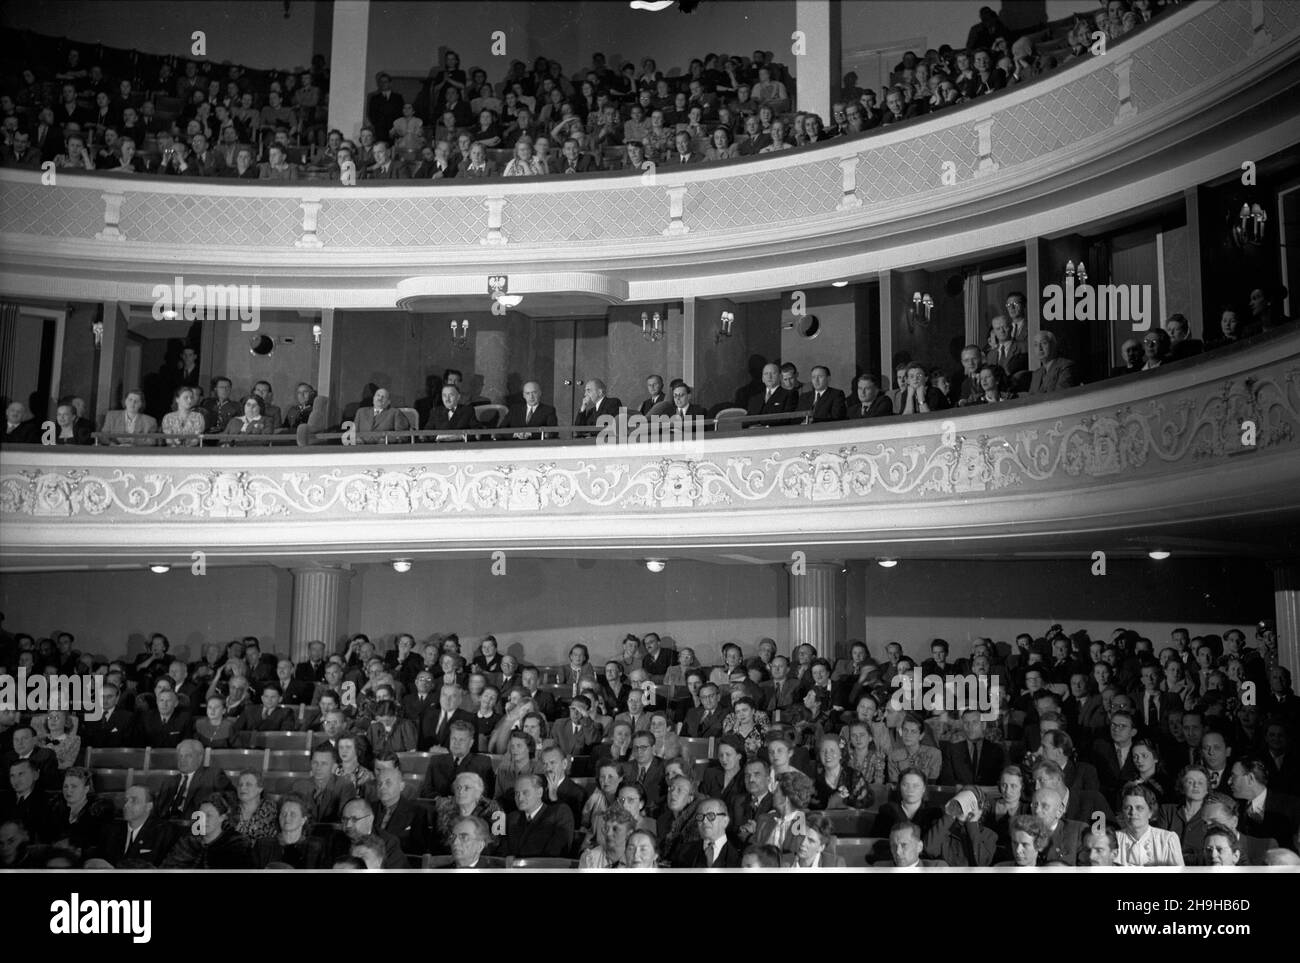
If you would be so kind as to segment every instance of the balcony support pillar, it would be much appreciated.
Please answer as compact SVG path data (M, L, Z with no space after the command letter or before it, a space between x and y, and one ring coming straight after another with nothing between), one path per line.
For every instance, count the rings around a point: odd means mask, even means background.
M837 640L843 635L845 593L842 586L842 565L837 562L803 562L788 564L790 637L792 647L805 643L813 646L819 655L833 657Z
M839 0L795 0L795 35L791 38L792 70L796 83L795 99L797 111L816 113L826 126L832 123L831 102L838 97L842 86L841 61L841 10ZM777 51L778 62L783 55Z
M334 0L330 66L328 126L343 132L345 138L356 139L365 120L365 111L368 83L366 56L370 15L370 0Z
M1293 692L1300 677L1300 559L1273 564L1275 615L1278 645L1278 663L1290 671Z
M355 571L346 567L324 566L317 568L292 569L293 587L291 633L291 658L295 663L308 659L308 644L313 641L323 641L327 653L335 652L346 628L349 599L348 586Z

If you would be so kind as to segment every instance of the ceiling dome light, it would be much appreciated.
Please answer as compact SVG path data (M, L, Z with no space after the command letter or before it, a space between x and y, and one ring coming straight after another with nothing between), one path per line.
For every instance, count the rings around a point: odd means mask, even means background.
M395 572L403 574L409 572L412 566L412 562L408 559L394 559L391 564Z
M849 282L846 280L837 280L839 281L832 282L830 286L837 288L842 288L848 285Z
M1171 555L1171 552L1164 550L1153 550L1148 553L1148 558L1159 561L1168 559Z
M149 566L151 572L155 574L167 574L170 570L171 566L167 564L156 563Z
M522 301L522 296L515 294L503 294L497 296L495 300L500 304L508 308L517 307Z
M645 561L646 568L653 573L662 573L666 567L666 560L661 558L647 558Z
M878 565L885 568L891 568L896 567L899 563L898 559L888 558L882 558L877 560Z

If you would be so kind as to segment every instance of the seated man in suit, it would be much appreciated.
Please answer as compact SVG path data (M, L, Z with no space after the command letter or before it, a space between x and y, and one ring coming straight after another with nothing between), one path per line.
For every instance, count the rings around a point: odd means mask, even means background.
M606 415L617 417L622 404L620 399L606 396L606 384L601 379L592 379L585 382L583 402L580 411L575 420L575 427L595 427L600 417Z
M102 687L102 713L99 719L86 721L82 725L80 732L85 745L97 748L117 748L134 744L134 714L119 706L120 688L112 682L105 682Z
M516 777L515 794L516 811L507 816L505 853L515 858L540 857L569 857L575 831L572 814L567 805L546 803L544 796L544 776L532 773L525 773Z
M177 746L177 774L169 777L162 783L157 795L157 810L160 817L187 819L202 802L215 793L226 793L233 799L235 790L223 769L213 766L203 766L206 749L198 740L186 739Z
M236 732L256 732L288 731L296 729L297 719L294 709L281 705L282 693L278 682L266 682L260 687L260 705L246 707L236 723Z
M566 138L562 146L561 158L558 163L558 172L564 174L586 173L599 170L599 164L592 155L581 150L577 140L571 137Z
M467 429L477 426L474 410L470 405L461 403L461 393L459 387L453 384L445 384L441 392L442 404L431 409L429 420L425 427L430 430L447 431Z
M432 758L419 794L420 798L434 798L451 795L454 779L463 772L471 772L483 779L485 798L492 798L495 790L495 776L491 758L475 751L477 730L472 718L468 719L459 718L449 723L448 752ZM445 692L452 687L443 687Z
M310 803L309 815L314 824L340 822L343 806L356 795L356 790L350 779L335 773L336 761L335 750L327 744L322 744L313 749L310 762L311 778L296 780L292 785L292 790Z
M705 160L704 155L694 149L692 136L687 130L678 130L675 135L674 149L668 152L666 163L670 165L682 165L700 163Z
M376 819L377 828L398 838L403 854L421 855L429 851L429 828L426 810L404 795L402 774L398 769L386 767L377 773L375 781L377 800L376 808L377 812Z
M855 419L888 416L893 414L893 405L888 395L881 391L879 378L876 374L867 373L859 376L855 384L856 394L854 401L847 406L846 415L847 419Z
M1029 394L1051 393L1075 386L1079 383L1072 360L1059 356L1058 342L1055 334L1049 331L1040 331L1035 338L1034 343L1039 363L1032 376L1029 390Z
M1119 789L1128 782L1138 778L1137 769L1131 757L1132 742L1137 733L1133 717L1128 711L1111 711L1108 740L1098 740L1093 747L1092 761L1097 770L1101 792L1108 798L1114 798Z
M1297 832L1300 827L1300 800L1269 787L1269 771L1264 761L1257 757L1244 755L1233 761L1230 778L1231 795L1242 802L1240 809L1242 831L1258 838L1275 839L1284 847L1295 848Z
M378 828L374 808L371 803L362 798L354 798L343 807L342 832L336 832L331 840L332 862L349 853L354 845L369 836L377 836L385 849L381 865L383 869L409 869L409 862L403 853L399 839L393 834Z
M693 403L693 391L691 387L683 383L674 387L672 391L673 406L666 414L675 420L679 420L683 425L688 423L687 419L704 418L707 413L705 408L701 405Z
M48 794L38 787L38 770L29 758L11 759L6 768L10 789L0 793L0 822L12 820L23 825L32 839L37 842L45 842L53 828L53 813Z
M375 444L383 441L383 432L404 431L412 427L404 414L399 410L390 406L390 394L386 388L378 388L374 394L371 406L359 408L356 414L356 437L359 444Z
M295 665L290 659L279 659L276 664L276 681L282 692L284 705L294 707L310 703L314 695L314 683L299 679L295 675ZM295 724L289 728L296 728Z
M391 146L387 141L381 140L375 143L373 149L374 163L366 167L362 179L375 180L404 179L408 176L405 167L394 158Z
M575 827L580 825L587 794L568 774L570 759L562 750L554 745L543 750L540 755L545 780L544 791L544 801L549 804L562 804L570 809Z
M647 377L646 382L648 396L640 405L639 412L642 416L646 416L657 406L668 400L664 392L664 381L661 375L653 374Z
M656 816L668 795L668 783L663 761L655 755L655 737L653 732L638 732L632 738L632 758L623 764L623 781L638 784L645 793L645 808L647 816Z
M991 346L985 354L984 363L999 366L1015 384L1020 384L1028 370L1027 328L1022 324L1017 327L1017 333L1013 335L1013 327L1009 319L1003 315L996 315L991 322Z
M1238 834L1240 853L1239 865L1264 866L1266 854L1286 841L1251 834L1259 831L1258 825L1249 823L1241 813L1241 807L1238 802L1225 793L1212 791L1203 800L1200 816L1206 827L1216 824L1226 826ZM1188 864L1205 865L1204 853L1200 853Z
M548 720L553 720L558 716L559 712L556 700L552 693L539 688L540 680L540 672L536 667L530 666L521 671L521 683L527 698L533 702L536 710Z
M529 428L554 427L559 425L555 407L541 402L541 387L538 381L528 381L523 387L524 403L510 407L505 422L499 427L516 429ZM546 433L534 433L518 431L511 437L517 440L529 440L546 437Z
M727 831L730 824L730 815L725 804L721 799L705 798L697 804L694 817L700 838L678 847L673 868L740 868L742 851L729 840Z
M691 738L719 738L724 734L723 725L726 714L720 707L720 691L717 685L708 681L699 688L700 706L687 710L682 727L682 735Z
M421 718L420 751L427 751L434 746L449 748L451 744L453 723L459 721L468 724L472 730L476 729L474 715L460 708L463 700L464 689L453 683L440 687L437 711L426 711Z
M562 753L567 756L590 754L593 748L600 743L603 736L602 727L591 718L591 700L583 695L578 695L569 703L569 718L552 726L551 734Z
M1121 355L1126 363L1113 367L1110 372L1110 378L1119 377L1137 373L1143 370L1144 354L1142 345L1136 338L1128 338L1121 345Z
M646 652L642 660L642 667L656 684L662 683L664 677L670 667L678 663L678 656L676 650L662 645L660 636L652 631L643 637L642 642ZM696 408L703 410L700 406L690 406Z
M1004 765L1004 753L1002 747L985 739L985 724L978 709L971 708L962 712L961 723L965 738L959 742L947 742L942 745L943 759L939 782L943 785L965 785L988 786L996 785Z
M985 794L977 785L963 785L955 797L948 801L940 818L933 823L925 833L925 853L949 866L993 866L998 841L996 831L982 824L982 818L987 806Z
M174 842L176 832L172 824L156 815L153 792L145 785L133 785L125 791L123 805L124 821L115 821L106 826L102 842L90 855L103 859L116 866L127 860L140 860L159 867Z
M42 790L56 790L62 786L62 775L59 770L57 757L52 750L38 745L34 727L22 724L11 731L12 748L0 758L0 771L7 772L12 764L21 760L29 761L36 774L38 788Z
M1066 803L1058 789L1046 787L1035 790L1031 803L1031 813L1042 822L1048 841L1041 855L1042 864L1059 862L1069 866L1077 866L1082 847L1083 835L1087 828L1086 823L1065 819Z
M874 863L875 866L890 866L901 869L918 869L926 867L940 867L948 865L942 860L931 860L923 859L924 846L921 827L909 821L905 820L892 824L889 836L889 849L891 857L889 861L879 860Z
M23 402L10 402L6 409L6 425L2 440L4 444L40 444L42 434L40 422L32 417Z
M192 716L178 708L178 699L174 691L169 688L162 688L156 696L156 707L142 714L139 723L139 732L142 745L155 748L167 748L176 747L192 733Z
M798 407L798 394L782 387L780 366L772 362L764 366L761 377L765 389L752 395L747 406L747 414L753 416L760 415L793 413ZM774 425L793 424L792 418L779 421L758 424Z
M830 370L826 365L816 365L811 369L810 378L813 389L800 400L800 409L809 411L809 423L817 423L844 420L847 416L847 407L843 391L829 386Z

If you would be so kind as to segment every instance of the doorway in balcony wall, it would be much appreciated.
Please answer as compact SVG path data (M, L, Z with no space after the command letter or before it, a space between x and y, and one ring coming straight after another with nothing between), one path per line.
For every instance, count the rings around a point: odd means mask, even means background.
M56 309L7 303L0 306L0 405L6 406L16 400L27 406L33 417L42 421L53 418L59 391L67 311L63 308Z

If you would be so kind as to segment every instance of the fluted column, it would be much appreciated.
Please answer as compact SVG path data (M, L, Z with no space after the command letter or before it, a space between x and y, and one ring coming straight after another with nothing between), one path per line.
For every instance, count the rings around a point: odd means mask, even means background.
M313 641L323 641L327 653L336 651L345 627L348 604L348 585L354 572L351 568L333 567L314 567L291 570L293 577L293 603L291 629L292 659L296 662L305 660L308 656L308 644Z
M1293 686L1300 685L1300 563L1289 562L1273 565L1275 600L1275 616L1278 639L1279 663L1290 670Z
M844 595L840 586L841 568L840 563L806 563L801 574L796 574L796 565L788 565L790 636L792 647L806 643L814 646L818 654L833 657L843 621Z

